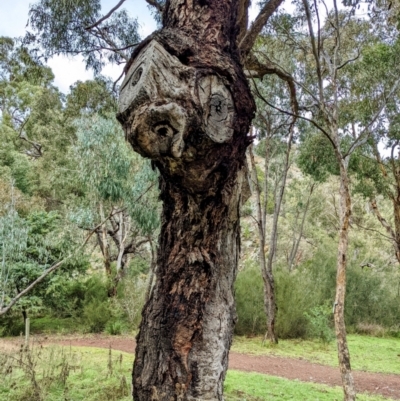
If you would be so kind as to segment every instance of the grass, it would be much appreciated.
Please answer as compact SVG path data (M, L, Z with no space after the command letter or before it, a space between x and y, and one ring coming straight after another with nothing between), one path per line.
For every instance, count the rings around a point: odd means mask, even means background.
M133 355L105 349L82 347L64 347L56 346L46 347L36 346L28 352L23 351L17 347L5 349L0 353L0 400L21 401L131 401L130 390L130 380ZM254 373L246 373L232 370L228 372L225 384L226 401L237 401L296 400L331 401L343 399L342 391L340 387L333 388L329 386L290 380ZM366 395L360 395L357 400L364 401L382 401L387 399L378 396Z
M304 401L339 401L343 400L343 390L339 387L331 387L324 385L295 381L291 381L286 379L255 373L245 373L233 370L228 372L225 384L226 401L259 401L274 400L285 401L289 400ZM357 396L357 400L362 401L382 401L388 399L380 396L361 394Z
M334 366L338 366L336 345L335 341L328 344L324 344L320 342L303 340L280 340L279 345L272 345L267 342L263 346L261 337L251 338L239 337L235 337L233 344L232 351L243 353L258 355L271 355L294 358L299 358L318 363ZM400 374L400 339L396 338L379 338L357 335L348 335L348 343L350 351L352 368L355 370L363 370L372 372L393 373Z
M37 346L26 352L22 350L3 352L0 356L0 400L15 401L63 401L67 400L80 401L131 401L130 390L130 378L132 366L132 355L126 353L86 347L64 347L57 346L45 347Z

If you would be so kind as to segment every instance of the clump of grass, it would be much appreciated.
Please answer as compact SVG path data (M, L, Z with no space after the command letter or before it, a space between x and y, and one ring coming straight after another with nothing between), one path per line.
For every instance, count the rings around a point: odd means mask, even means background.
M368 335L376 337L383 337L386 335L387 329L386 329L382 326L377 324L367 323L358 323L356 326L356 332L359 334Z

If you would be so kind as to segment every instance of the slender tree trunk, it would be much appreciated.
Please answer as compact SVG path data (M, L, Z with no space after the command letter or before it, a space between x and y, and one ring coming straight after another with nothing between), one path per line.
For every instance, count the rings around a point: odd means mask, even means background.
M239 254L239 215L246 147L251 143L247 133L254 114L255 106L240 63L236 46L238 2L229 0L188 1L168 0L163 15L163 29L148 38L136 48L127 67L127 75L121 87L118 118L123 125L128 139L136 151L151 159L160 172L160 197L163 203L162 220L158 252L155 285L142 313L142 320L138 336L133 375L133 396L136 401L209 401L223 400L223 383L226 373L234 323L236 319L233 292Z
M346 276L347 254L349 236L349 225L351 213L351 200L349 188L349 182L347 168L343 160L339 160L340 166L340 224L337 263L336 293L334 307L334 314L335 330L337 342L339 364L344 392L345 397L345 401L354 401L356 398L356 392L353 377L351 372L350 357L347 341L344 314L346 286Z
M316 183L313 183L310 188L309 195L307 199L307 200L300 227L300 230L296 240L295 236L294 235L293 243L289 258L289 270L290 272L293 268L294 264L298 251L301 239L303 235L304 228L306 217L309 207L311 198L314 190L315 184Z
M149 236L149 241L151 254L151 258L149 275L145 296L145 303L149 302L151 291L153 287L154 276L155 274L157 262L156 257L156 251L155 251L152 239Z
M267 331L265 337L269 339L271 343L278 343L278 339L275 330L276 317L278 308L276 303L275 284L273 273L273 262L276 255L278 234L278 222L286 186L287 174L289 169L291 148L294 131L295 119L291 124L289 130L288 142L279 189L275 198L275 203L273 219L271 230L270 242L266 268L268 280L267 290L268 300Z
M259 244L259 260L261 273L264 285L263 287L264 301L264 308L267 320L267 333L272 342L276 343L278 341L273 326L271 328L271 320L269 320L269 315L274 314L275 308L274 303L275 299L274 294L274 280L272 272L268 272L267 267L265 253L265 240L266 238L263 220L263 212L261 202L261 191L258 179L255 161L252 147L250 147L250 157L252 168L254 186L253 186L257 204L257 221ZM267 165L267 160L264 161ZM273 319L272 323L274 323Z
M25 324L28 317L28 315L26 309L25 310L23 307L22 312L24 323Z
M111 262L110 257L109 246L107 236L107 230L106 223L102 225L100 229L102 231L98 235L99 244L102 252L103 256L104 265L107 276L107 277L111 277ZM105 217L103 208L103 204L100 202L99 208L99 212L101 221L105 221Z

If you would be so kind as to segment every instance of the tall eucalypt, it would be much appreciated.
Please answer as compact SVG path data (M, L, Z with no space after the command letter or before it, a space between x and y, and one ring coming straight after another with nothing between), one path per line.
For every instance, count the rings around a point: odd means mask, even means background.
M144 308L140 331L138 335L133 377L133 394L135 401L168 400L223 400L223 382L226 373L234 323L236 318L233 294L233 288L240 248L239 215L240 204L245 200L245 151L251 140L247 133L256 108L240 62L236 43L239 30L237 24L238 2L231 0L186 1L169 0L163 10L163 28L146 39L136 48L126 69L126 77L121 87L118 117L134 150L151 159L160 172L160 187L163 204L162 223L157 261L156 280L151 296Z

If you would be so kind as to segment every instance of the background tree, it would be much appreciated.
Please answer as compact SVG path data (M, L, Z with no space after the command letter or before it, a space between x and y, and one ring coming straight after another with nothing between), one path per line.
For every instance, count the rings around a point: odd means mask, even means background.
M365 46L369 23L351 17L354 13L350 11L339 11L335 2L332 9L327 11L326 20L321 19L322 13L317 2L312 6L305 0L299 6L301 10L296 19L298 25L281 23L286 19L279 19L276 26L288 41L281 43L297 55L302 68L297 68L293 80L301 91L303 104L298 108L311 113L312 118L303 114L302 119L307 120L325 136L333 149L340 176L340 216L336 292L334 306L334 314L340 367L346 400L355 400L355 388L351 373L349 352L347 347L344 317L344 303L346 287L346 270L349 228L351 211L351 202L348 167L350 158L354 151L366 141L372 128L376 123L387 100L393 95L393 90L398 86L398 81L394 80L375 94L375 107L372 114L366 120L351 119L350 105L358 101L357 94L351 90L351 70L349 66L358 59ZM302 29L307 29L307 41L301 38Z
M264 160L264 178L263 189L260 185L254 156L250 148L250 158L252 167L253 189L256 195L257 222L259 237L259 254L260 266L264 283L264 301L267 320L267 331L265 335L273 344L278 342L275 327L277 309L273 271L273 264L276 257L278 236L278 221L283 201L286 184L287 175L290 165L290 155L294 138L295 120L282 114L262 103L262 99L259 99L259 110L256 116L256 125L259 129L259 137L262 141L257 152ZM262 91L264 96L283 107L290 107L290 95L289 101L285 103L285 83L277 77L270 77L267 84L262 85L262 89L258 88L257 91ZM272 199L274 210L270 229L269 244L267 244L267 215L268 203ZM265 257L266 248L268 248L268 258Z

